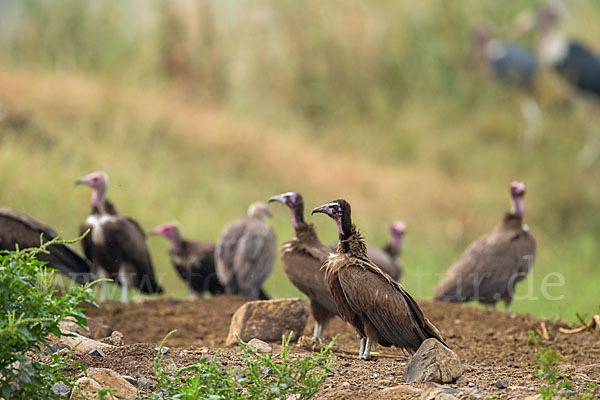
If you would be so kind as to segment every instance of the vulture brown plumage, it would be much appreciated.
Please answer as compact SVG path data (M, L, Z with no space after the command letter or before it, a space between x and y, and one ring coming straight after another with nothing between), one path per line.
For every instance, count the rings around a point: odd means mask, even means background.
M89 186L93 189L92 202L93 200L92 211L80 228L82 233L89 229L90 233L82 241L83 250L89 260L93 263L96 276L103 278L111 278L122 286L121 301L127 303L127 289L134 287L145 293L155 294L163 292L162 288L156 281L150 255L146 243L146 235L137 222L131 218L120 214L105 196L108 185L108 176L104 172L98 171L85 176L77 180L75 184L84 184ZM106 298L105 286L102 285L102 299Z
M183 238L177 224L172 222L168 222L153 228L150 233L166 237L170 243L170 248L169 253L171 261L177 271L188 286L188 294L190 298L197 298L207 291L213 294L219 294L224 293L224 288L220 283L216 275L214 258L215 256L215 245L213 242L201 241L194 241Z
M339 242L336 254L332 254L324 263L326 283L342 319L354 326L361 338L359 358L370 359L371 342L387 347L392 345L410 352L416 351L425 339L434 338L444 343L442 336L437 329L423 314L415 300L404 290L402 286L385 273L368 258L365 242L352 221L350 204L342 198L314 209L312 213L325 213L335 220L339 230Z
M5 207L0 207L0 250L14 251L17 244L20 249L39 247L41 238L45 243L59 236L53 229L22 213ZM82 258L67 244L52 244L46 249L49 253L40 252L35 256L38 260L46 262L49 267L56 269L74 281L80 284L90 283L93 279L90 264Z
M294 192L289 192L277 196L271 197L268 202L276 201L286 205L290 208L295 232L295 239L283 243L281 255L282 266L287 276L294 285L309 298L312 314L316 322L314 333L315 337L321 338L323 328L332 317L339 315L337 309L325 283L324 278L325 270L320 268L331 252L330 248L321 243L317 235L314 225L306 223L304 217L304 203L301 194Z
M382 250L370 245L367 245L367 250L369 258L381 269L392 277L395 281L399 281L403 275L402 266L398 259L401 253L402 245L402 240L406 230L406 224L402 221L393 221L390 225L390 241Z
M536 250L536 243L527 226L523 224L525 185L521 182L512 182L510 189L511 195L514 203L515 211L506 214L501 222L494 229L471 244L457 261L451 266L446 275L436 289L435 299L456 303L477 300L484 304L493 305L502 298L505 303L508 312L514 295L515 284L524 279L533 266Z
M215 259L217 276L227 293L237 294L255 299L267 298L260 287L273 269L276 253L276 246L275 235L269 225L264 222L264 218L271 215L266 202L256 202L251 204L248 210L248 216L237 220L225 226L216 245L215 252Z

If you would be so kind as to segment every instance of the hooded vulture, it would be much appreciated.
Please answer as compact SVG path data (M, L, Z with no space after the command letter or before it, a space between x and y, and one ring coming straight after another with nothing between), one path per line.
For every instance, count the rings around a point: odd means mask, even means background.
M274 265L276 253L276 245L275 236L269 225L264 222L264 218L271 215L266 202L256 202L251 204L248 210L248 216L237 220L225 226L216 245L215 252L215 259L217 276L227 293L237 294L254 299L267 298L261 290L261 286L269 275Z
M435 299L456 303L477 300L484 304L494 305L499 300L504 300L508 312L514 295L515 284L524 279L533 266L536 250L536 243L527 226L523 224L525 185L521 182L512 182L510 190L514 204L515 212L505 214L503 219L494 229L471 244L457 261L451 266L446 275L436 289Z
M170 244L170 248L169 253L171 261L177 271L188 286L188 293L190 298L197 298L201 296L203 292L207 291L213 294L220 294L224 292L224 289L217 278L215 268L214 258L215 250L215 244L211 242L186 240L182 237L178 225L172 222L168 222L153 228L149 233L163 236L169 240Z
M394 281L399 281L403 273L401 264L396 260L401 253L402 247L402 240L406 230L406 224L402 221L393 221L390 226L390 242L382 250L369 245L367 245L367 250L369 257L378 267L391 276Z
M374 342L386 347L393 345L411 352L416 351L425 339L434 338L444 343L441 335L437 329L423 314L417 303L403 288L400 284L393 280L369 259L365 242L352 221L350 204L342 198L314 209L312 213L325 213L335 221L339 230L339 239L337 254L330 255L323 265L326 283L342 319L354 326L361 339L359 359L370 359L371 342Z
M21 249L39 247L42 239L44 243L57 237L59 235L52 229L42 224L29 216L8 208L0 207L0 250L6 250L11 251L15 250L17 245ZM87 261L83 259L71 249L70 245L62 244L52 244L46 249L49 253L40 252L35 256L38 260L46 262L49 267L56 269L74 281L80 284L85 284L92 281L92 277L91 268Z
M295 239L283 243L281 257L283 269L292 283L310 299L311 310L316 322L314 333L315 337L321 338L323 328L330 319L339 314L326 285L324 279L325 270L320 268L331 252L330 248L321 243L317 235L314 225L306 223L304 219L304 205L302 196L295 192L290 192L271 197L268 202L280 202L290 207L295 235Z
M120 214L105 196L108 185L108 175L102 172L94 172L77 180L75 184L85 184L93 189L92 200L92 210L80 228L82 233L89 229L90 233L82 241L83 250L87 257L93 264L96 276L115 279L115 283L122 285L121 302L127 302L127 288L134 287L145 293L155 294L163 291L161 287L156 281L150 256L145 239L145 234L137 222L131 218ZM106 299L105 286L102 285L102 299Z

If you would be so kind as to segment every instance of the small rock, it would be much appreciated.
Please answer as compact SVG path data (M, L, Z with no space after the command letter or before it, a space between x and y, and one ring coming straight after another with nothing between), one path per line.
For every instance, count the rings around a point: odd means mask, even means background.
M62 347L66 347L73 349L73 353L82 354L90 353L89 352L94 349L99 349L105 352L110 349L114 348L114 346L94 340L78 334L72 332L72 336L63 336L60 338L53 337L52 339L53 343L58 345Z
M346 387L350 386L350 383L348 382L344 382L343 381L342 386Z
M109 337L103 339L102 342L115 346L123 346L124 342L123 338L123 334L120 332L115 330L114 332L113 330Z
M308 317L309 312L305 302L297 297L293 299L282 299L247 302L238 309L234 314L232 318L228 335L225 344L230 345L237 343L234 333L237 333L242 340L247 341L253 338L257 338L266 341L281 341L282 335L286 335L291 331L293 331L292 341L296 341L304 330Z
M114 388L115 390L114 394L119 398L126 398L136 395L136 387L126 380L120 375L111 369L105 368L88 368L87 371L88 376L104 387Z
M266 367L262 369L261 368L261 373L265 375L273 375L273 370L270 368Z
M87 353L94 356L99 356L103 358L107 355L99 348L93 348Z
M123 380L124 379L136 387L140 386L137 380L137 379L131 376L126 375L122 375Z
M146 389L151 387L153 385L152 382L143 375L138 373L134 373L133 375L138 381L141 386L141 387Z
M505 389L507 388L513 383L507 380L499 380L494 383L494 386L499 389Z
M159 350L163 355L166 354L169 350L169 348L167 347L161 347L163 348L156 347L155 350L156 351L158 352Z
M100 399L98 392L102 390L102 386L98 382L93 379L86 377L82 377L77 380L74 385L70 398L72 400L96 400ZM108 394L103 397L103 400L115 400L116 398L112 395Z
M376 378L380 376L379 375L378 373L374 373L372 376L372 378Z
M272 348L269 344L259 339L255 338L252 338L248 343L248 345L254 349L259 353L271 353L273 349Z
M56 382L52 387L52 392L58 395L64 396L65 397L69 397L69 396L71 392L71 387L62 382Z
M449 383L453 382L461 376L463 372L463 366L458 356L453 351L446 347L433 337L424 341L406 367L403 376L406 382L415 382L419 383L428 382Z

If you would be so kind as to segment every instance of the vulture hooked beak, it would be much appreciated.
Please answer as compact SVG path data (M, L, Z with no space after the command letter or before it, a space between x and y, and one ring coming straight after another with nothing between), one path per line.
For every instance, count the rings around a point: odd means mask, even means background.
M271 196L273 197L269 198L268 203L277 202L279 202L287 205L286 197L285 194L281 194L283 195Z
M79 178L75 181L75 185L85 184L89 183L84 179L86 178Z
M328 215L331 217L333 217L331 205L333 205L331 203L327 203L327 204L317 207L316 208L312 210L311 215L313 215L316 213L323 213Z

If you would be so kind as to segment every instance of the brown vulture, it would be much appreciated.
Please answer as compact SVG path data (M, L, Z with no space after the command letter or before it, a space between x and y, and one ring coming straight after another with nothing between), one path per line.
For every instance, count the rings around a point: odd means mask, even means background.
M42 224L36 220L20 212L4 207L0 207L0 250L6 250L11 251L15 250L17 244L20 249L36 247L40 247L42 236L44 243L59 236L54 230ZM47 248L48 254L41 252L36 255L37 260L46 262L49 267L56 269L74 281L80 284L84 284L93 281L90 264L73 251L70 246L66 244L52 244Z
M137 222L129 217L119 214L113 205L105 196L108 184L108 177L106 173L98 171L85 176L77 180L75 184L84 184L89 186L93 189L91 213L80 227L80 231L84 232L89 229L90 233L82 240L83 250L89 260L93 263L96 276L104 278L111 278L122 286L121 301L127 303L127 288L134 287L145 293L162 293L162 288L156 281L150 256L146 243L146 235ZM106 298L105 287L103 284L102 289L102 301Z
M402 240L406 230L406 224L402 221L393 221L390 226L390 242L382 250L369 245L367 245L367 250L369 258L381 269L392 277L395 281L399 281L402 275L402 265L396 260L401 253Z
M170 244L170 248L169 253L171 261L177 271L188 286L188 294L190 298L197 298L201 296L203 292L207 291L213 294L219 294L224 293L224 289L217 278L215 268L214 256L215 252L215 244L211 242L186 240L182 237L178 225L173 222L168 222L153 228L149 233L163 236L169 240Z
M442 336L437 329L423 314L415 300L404 290L402 286L385 273L368 258L366 244L352 221L350 204L342 198L314 209L312 213L325 213L335 221L339 230L339 239L337 254L332 254L324 263L326 283L342 319L355 327L361 339L359 359L370 359L371 342L387 347L392 345L410 352L416 351L425 339L434 338L444 343Z
M237 294L254 299L267 298L260 287L269 275L274 265L276 253L276 245L275 236L269 225L264 222L264 218L271 215L266 202L256 202L251 204L248 210L248 216L237 220L225 226L216 245L215 252L215 257L217 277L225 289L226 293Z
M330 248L321 243L317 235L314 225L306 223L304 219L304 205L302 196L295 192L289 192L277 196L271 197L268 202L280 202L290 207L295 235L295 239L283 243L281 257L283 269L292 283L309 298L312 314L316 321L314 332L314 337L321 338L323 327L332 317L339 315L336 307L325 283L324 278L325 270L320 268L331 252Z
M523 224L525 185L521 182L512 182L510 190L514 205L515 211L506 214L501 222L494 229L471 244L457 261L451 266L446 275L436 289L435 299L456 303L477 300L484 304L493 305L502 298L505 303L508 312L514 295L515 284L524 279L533 266L536 250L536 243L527 226Z

